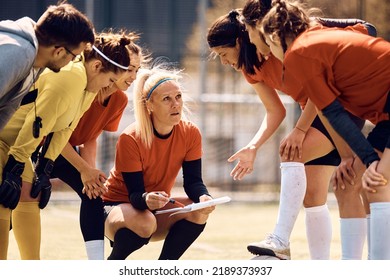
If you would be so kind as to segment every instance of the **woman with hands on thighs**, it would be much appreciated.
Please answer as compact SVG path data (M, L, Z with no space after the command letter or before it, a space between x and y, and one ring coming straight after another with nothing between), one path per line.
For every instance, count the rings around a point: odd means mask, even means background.
M284 75L286 84L294 83L300 85L299 90L288 92L297 102L303 98L309 98L316 107L322 120L327 124L327 129L331 135L342 158L346 158L357 175L354 181L362 181L370 207L370 220L368 226L369 244L368 242L369 259L390 259L390 188L387 180L390 176L390 122L389 118L390 108L390 100L389 96L390 86L390 43L382 38L375 38L356 32L345 32L336 28L326 29L312 25L308 16L308 11L297 1L293 2L280 0L274 0L272 8L257 27L264 37L272 52L283 64ZM374 127L367 138L352 121L347 112L351 113L374 124ZM349 145L353 152L346 151L340 143Z
M326 203L330 178L335 167L340 161L340 156L334 148L331 137L317 115L315 108L309 99L302 99L299 103L302 109L302 113L294 128L282 141L280 146L281 174L281 194L278 220L273 233L268 235L264 241L248 244L248 250L254 254L266 254L276 255L283 259L290 259L289 239L303 202L306 216L306 228L311 259L329 259L332 233L330 214ZM208 43L212 52L219 56L222 64L231 66L236 70L242 72L244 77L257 93L265 108L266 114L257 132L247 145L238 151L227 160L231 162L238 161L231 173L232 178L240 180L252 172L257 152L274 133L284 119L286 111L276 91L276 89L288 95L294 84L287 88L283 79L282 63L272 54L264 39L256 28L271 7L271 1L248 0L242 10L233 10L215 21L208 31ZM328 26L337 26L366 33L373 27L364 21L355 19L333 19L313 18L313 24ZM348 258L361 258L361 251L364 241L361 237L365 231L354 239L349 236L345 238L353 248L346 250ZM355 212L346 215L365 215L359 194L356 197ZM355 117L354 119L359 126L363 127L364 121ZM340 215L345 214L344 207L340 207Z
M105 234L113 243L113 248L108 260L125 259L133 252L139 249L150 241L165 240L159 259L164 260L178 260L204 230L209 215L215 207L209 207L197 211L169 216L169 214L155 214L156 210L178 207L174 203L170 203L172 192L178 173L182 168L183 176L183 185L186 196L174 197L174 200L186 205L196 202L206 201L211 199L207 189L203 182L201 173L202 141L199 129L192 123L184 119L183 112L184 102L182 97L183 93L180 82L181 76L180 71L165 68L161 65L148 70L141 70L134 85L134 98L135 122L126 128L120 136L117 143L115 164L106 183L108 190L103 196L106 217L105 226Z

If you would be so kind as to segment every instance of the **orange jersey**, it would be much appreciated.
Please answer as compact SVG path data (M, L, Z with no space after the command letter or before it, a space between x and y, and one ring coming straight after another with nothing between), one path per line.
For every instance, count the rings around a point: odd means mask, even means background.
M297 91L297 84L292 85L293 90L287 91L297 102L304 96L311 99L318 109L322 110L337 98L345 108L353 114L367 120L375 124L382 120L389 120L389 113L383 112L390 87L390 43L385 40L354 32L346 32L337 28L327 28L313 27L303 33L294 41L285 54L284 65L286 70L285 75L291 76L299 85L301 89Z
M117 130L123 113L127 105L128 101L128 96L123 92L118 90L111 95L107 106L103 106L95 99L88 110L84 114L73 133L69 141L72 146L77 146L85 143L93 139L97 139L104 129L104 131L115 131Z
M292 65L295 67L286 68L283 74L283 67L282 62L278 59L271 53L264 63L260 69L255 68L255 74L251 75L243 71L243 75L250 84L254 84L260 82L265 84L270 87L280 91L288 95L293 94L293 98L301 105L302 109L306 103L308 98L306 94L301 91L301 85L294 80L293 75L288 74L290 71L294 72L296 67L300 67L299 63ZM368 34L366 28L361 24L352 25L340 30L344 30L356 32L364 34ZM322 26L323 29L328 29L328 27Z
M271 53L260 68L261 69L255 68L255 74L251 75L243 71L243 75L250 84L254 84L260 82L261 82L272 88L282 91L283 86L282 83L282 64L280 60L279 60Z
M255 74L253 75L248 74L243 70L243 74L246 79L250 84L254 84L260 82L261 82L268 86L272 88L280 91L285 94L289 95L289 91L296 92L300 90L299 84L293 82L295 81L288 82L289 88L286 88L285 85L287 81L283 82L282 80L283 76L282 65L281 61L278 59L271 53L263 64L260 69L255 68ZM303 108L307 101L307 97L303 96L302 98L299 98L299 102L302 108ZM291 76L286 75L283 79L291 79ZM297 88L293 88L295 84Z
M193 161L201 158L202 154L202 144L200 131L192 122L180 121L180 123L174 127L172 134L166 139L162 139L154 136L153 142L151 148L147 148L138 136L136 136L134 123L126 128L120 136L117 143L116 150L115 166L110 172L106 185L109 191L102 197L104 201L123 202L129 202L128 192L122 176L122 172L143 172L143 179L146 192L159 191L164 191L169 195L184 161Z

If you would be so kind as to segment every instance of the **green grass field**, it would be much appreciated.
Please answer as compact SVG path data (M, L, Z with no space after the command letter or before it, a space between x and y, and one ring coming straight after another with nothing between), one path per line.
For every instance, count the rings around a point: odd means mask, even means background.
M245 249L248 243L262 239L265 235L273 230L277 215L277 204L256 202L237 202L233 198L232 202L217 207L210 217L204 232L199 238L182 257L183 260L246 260L254 257ZM83 241L79 226L79 206L77 202L69 203L51 202L46 209L42 211L42 235L41 258L45 260L87 260ZM304 220L304 214L302 209L291 237L291 249L292 259L299 260L306 260L310 258L306 239ZM331 259L335 260L340 259L339 221L337 207L333 202L329 204L333 222L333 240L331 246ZM158 258L162 246L162 242L152 242L131 255L127 259L138 260L154 260ZM9 259L14 260L20 259L17 247L11 230L10 234ZM111 250L107 239L105 254L106 258ZM368 255L365 248L364 256Z

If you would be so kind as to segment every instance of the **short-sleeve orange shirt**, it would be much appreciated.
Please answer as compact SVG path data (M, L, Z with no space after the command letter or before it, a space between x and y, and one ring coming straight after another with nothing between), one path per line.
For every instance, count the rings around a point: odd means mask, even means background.
M154 136L152 147L148 149L135 132L135 127L134 123L126 128L120 136L117 142L115 164L106 183L109 191L103 195L103 201L122 202L129 202L127 189L122 176L122 172L143 172L143 179L146 192L157 191L164 191L169 195L184 161L190 161L200 159L202 155L202 143L200 131L193 123L185 121L181 121L174 128L172 134L166 139L162 139Z
M116 131L124 111L128 103L128 96L123 92L118 90L112 94L108 103L107 106L104 106L95 99L92 103L90 108L85 112L83 116L80 120L69 141L72 146L77 146L85 143L93 139L97 139L104 129L104 131Z
M267 59L263 64L260 69L255 68L255 74L251 75L242 70L242 72L248 83L253 84L260 82L262 82L268 86L273 88L286 94L293 96L294 100L299 103L303 109L307 102L308 96L302 90L302 86L294 80L294 76L289 73L290 71L295 72L295 67L300 67L299 63L293 65L294 67L285 68L283 72L283 66L282 62L278 59L271 53ZM361 24L356 24L356 25L345 27L344 30L352 32L356 32L364 34L368 34L367 29ZM329 29L325 26L319 27L323 29Z
M263 64L260 69L255 68L255 74L251 75L242 70L242 72L248 83L253 84L260 82L264 83L264 84L285 94L289 95L289 92L300 92L301 86L293 81L288 81L292 77L285 74L284 75L282 69L283 69L281 61L278 59L271 53ZM297 97L296 101L300 104L303 109L307 101L307 96L302 94L302 96ZM288 87L285 86L288 85Z
M285 54L284 65L287 71L285 75L291 75L295 81L301 86L301 91L288 91L290 95L297 101L304 92L321 111L337 98L346 109L355 115L370 121L375 124L382 120L389 120L389 113L383 112L390 87L390 43L381 38L376 38L356 32L350 32L334 28L325 28L313 27L304 32L294 41Z

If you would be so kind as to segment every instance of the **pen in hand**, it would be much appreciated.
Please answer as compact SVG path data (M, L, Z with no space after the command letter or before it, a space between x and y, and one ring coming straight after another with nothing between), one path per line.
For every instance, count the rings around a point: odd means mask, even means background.
M172 198L169 198L169 202L183 208L184 206L185 208L185 205L179 202ZM165 196L162 194L157 192L156 194L161 196Z
M169 200L170 203L175 204L178 206L183 208L184 206L185 208L185 205L171 198Z

